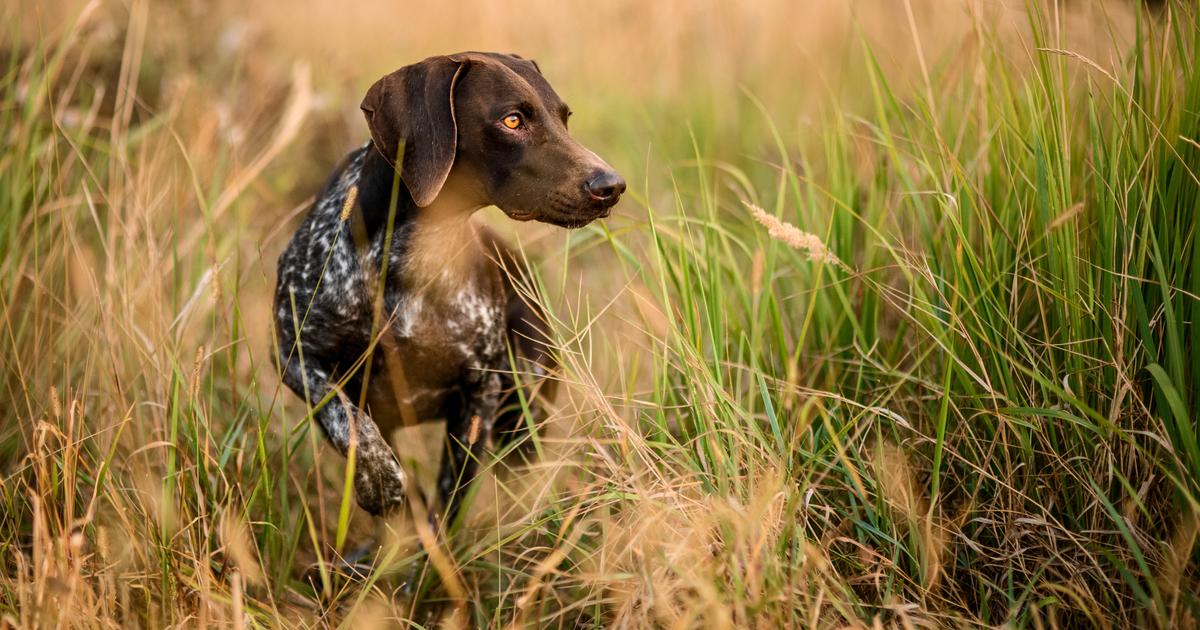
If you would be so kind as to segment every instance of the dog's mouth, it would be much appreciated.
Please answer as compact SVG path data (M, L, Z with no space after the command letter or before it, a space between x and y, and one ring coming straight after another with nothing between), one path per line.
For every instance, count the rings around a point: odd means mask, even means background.
M616 204L616 200L606 201L600 203L594 202L586 204L583 208L561 208L553 207L542 210L504 209L505 214L511 219L524 222L534 220L569 229L579 228L585 226L593 221L609 217L613 208Z
M510 218L521 222L532 220L536 218L538 213L534 211L522 210L504 210L505 214Z
M585 212L573 213L546 212L537 218L540 221L568 229L575 229L585 226L593 221L610 217L612 205L606 205Z

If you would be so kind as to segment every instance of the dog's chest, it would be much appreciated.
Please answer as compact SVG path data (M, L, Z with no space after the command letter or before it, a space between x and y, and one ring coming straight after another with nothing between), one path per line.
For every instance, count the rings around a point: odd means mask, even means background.
M424 357L446 363L449 368L459 363L468 368L480 367L490 362L502 349L504 319L501 300L489 288L477 282L470 282L455 288L405 292L398 297L390 330L399 345Z
M376 377L372 378L369 394L372 414L381 427L394 427L410 421L422 422L454 414L454 402L497 369L504 350L504 311L485 287L470 285L451 292L434 291L408 292L400 295L392 308L382 349L375 352ZM410 409L413 416L406 420L404 415Z

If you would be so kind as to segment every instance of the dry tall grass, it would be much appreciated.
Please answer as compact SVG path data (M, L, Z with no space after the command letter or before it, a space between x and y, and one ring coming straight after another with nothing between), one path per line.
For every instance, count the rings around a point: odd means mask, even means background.
M10 3L0 106L0 279L0 401L10 417L0 430L0 611L11 626L378 626L409 625L749 627L1195 625L1197 524L1193 380L1197 277L1183 262L1198 233L1186 193L1167 225L1140 222L1161 192L1138 183L1200 170L1187 146L1187 117L1171 99L1197 91L1195 10L1138 15L1129 2L1032 3L937 0L839 2L462 2L417 6L385 2L131 3ZM517 452L498 459L473 501L468 525L437 544L402 518L380 523L355 512L346 542L337 520L344 469L274 374L268 313L276 257L329 168L365 135L356 106L363 88L382 73L426 55L463 49L500 49L534 57L575 111L574 133L624 172L633 190L611 221L574 234L487 217L529 254L553 315L563 368L559 398L526 463ZM424 427L395 437L408 467L429 483L437 427ZM331 560L373 535L384 542L365 581L339 577ZM744 204L778 234L797 223L824 256L791 251L752 221Z

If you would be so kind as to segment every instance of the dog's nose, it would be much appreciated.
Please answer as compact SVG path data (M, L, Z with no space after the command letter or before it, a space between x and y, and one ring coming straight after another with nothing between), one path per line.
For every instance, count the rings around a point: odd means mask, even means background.
M614 171L604 170L594 175L586 184L587 191L593 200L605 202L610 201L615 202L626 189L626 184L622 177Z

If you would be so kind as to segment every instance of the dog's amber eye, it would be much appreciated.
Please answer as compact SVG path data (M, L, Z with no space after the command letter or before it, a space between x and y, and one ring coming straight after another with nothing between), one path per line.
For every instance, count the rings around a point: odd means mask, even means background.
M516 129L521 126L523 122L521 116L515 113L506 115L502 120L502 122L508 129Z

